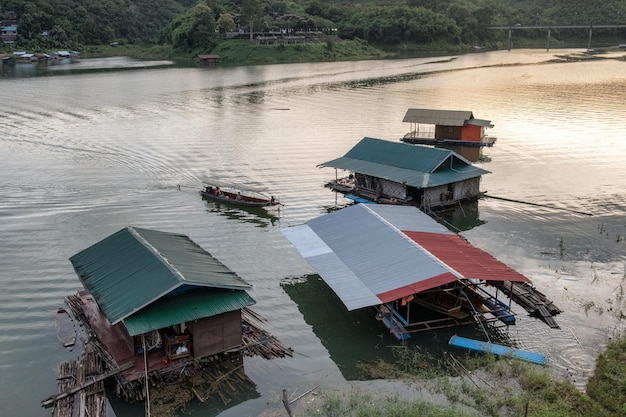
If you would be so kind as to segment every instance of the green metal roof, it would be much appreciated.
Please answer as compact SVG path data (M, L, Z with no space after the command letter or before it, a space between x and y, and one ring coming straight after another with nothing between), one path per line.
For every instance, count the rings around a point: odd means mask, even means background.
M137 228L127 227L69 258L78 276L86 290L90 292L111 323L115 324L159 299L183 286L190 286L242 290L252 288L246 282L190 239L184 235Z
M460 181L481 176L490 172L473 165L463 157L450 150L383 140L365 137L344 156L319 165L325 167L331 167L381 178L419 188L428 188Z
M408 109L403 119L403 122L419 123L450 126L464 126L467 121L473 118L472 111L445 110L421 109Z
M445 110L419 109L408 109L403 119L403 122L429 124L444 126L464 126L468 124L476 125L484 127L492 128L493 126L489 120L475 119L471 111Z
M217 289L206 289L202 288L163 298L151 304L140 311L124 319L124 323L131 336L138 335L177 324L213 316L227 312L237 310L255 304L255 300L244 291Z

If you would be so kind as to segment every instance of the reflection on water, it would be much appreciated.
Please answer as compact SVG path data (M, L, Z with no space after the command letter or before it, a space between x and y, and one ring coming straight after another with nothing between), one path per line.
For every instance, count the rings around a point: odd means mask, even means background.
M229 219L242 222L251 223L258 227L278 226L280 217L280 209L268 210L263 208L245 207L238 207L224 203L216 202L206 198L203 198L206 202L207 211L211 213L218 213Z
M346 379L360 379L364 377L357 366L362 362L374 362L379 360L394 361L391 351L388 347L398 344L384 325L375 319L375 310L366 308L348 312L343 304L335 294L318 275L310 275L306 279L295 282L284 282L282 286L285 291L297 305L299 311L328 351L333 361L340 365L339 369Z
M487 223L479 218L479 200L472 200L463 202L453 208L438 213L434 216L436 220L444 225L453 232L464 232Z
M205 417L213 417L218 415L227 407L234 407L240 404L260 397L256 384L245 376L232 377L231 373L225 373L223 378L210 387L209 393L203 391L200 382L206 389L206 384L200 379L192 378L190 384L194 385L195 395L203 399L200 401L193 401L189 396L188 387L181 389L177 382L163 383L158 388L150 387L151 404L150 414L146 414L146 408L143 402L133 402L123 401L115 395L113 387L108 387L107 396L110 406L115 415L119 416L174 415L201 415Z

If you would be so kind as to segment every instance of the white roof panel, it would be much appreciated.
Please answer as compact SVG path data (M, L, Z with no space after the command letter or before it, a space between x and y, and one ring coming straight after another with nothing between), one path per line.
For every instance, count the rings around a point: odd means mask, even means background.
M416 208L412 210L406 207L401 210L396 206L374 205L360 204L310 220L307 224L281 230L285 237L299 250L301 254L341 299L349 310L383 303L379 295L413 285L451 272L445 265L406 236L402 231L405 227L414 229L424 222L423 228L418 229L443 233L452 233ZM380 213L386 213L387 219L381 217ZM406 296L414 291L408 289Z

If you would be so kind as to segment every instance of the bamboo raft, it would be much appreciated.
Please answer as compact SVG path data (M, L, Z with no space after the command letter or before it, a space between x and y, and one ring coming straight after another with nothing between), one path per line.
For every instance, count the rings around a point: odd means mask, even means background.
M519 304L531 315L539 318L552 328L560 328L553 316L562 312L557 306L542 293L527 283L509 282L505 281L494 285L511 297L515 301Z
M168 367L149 372L144 376L129 382L121 374L135 364L127 363L122 368L117 364L86 319L80 297L71 294L65 301L73 316L81 326L84 334L82 356L74 361L59 364L58 393L42 401L43 407L54 407L54 417L72 417L78 415L106 417L104 381L114 380L114 390L117 396L126 400L144 402L150 399L151 416L171 416L174 410L184 408L188 402L194 399L203 402L217 395L226 406L234 396L257 389L245 373L243 366L243 356L261 356L268 359L293 355L293 351L261 327L268 322L257 313L249 309L242 309L242 323L244 331L240 348L205 358L190 358L173 361Z
M95 417L102 417L106 416L104 381L109 375L103 374L102 363L95 352L87 351L79 359L60 363L59 368L59 376L57 380L58 394L52 396L42 402L43 406L54 405L53 416L58 417L73 416L80 410L80 415L87 415Z

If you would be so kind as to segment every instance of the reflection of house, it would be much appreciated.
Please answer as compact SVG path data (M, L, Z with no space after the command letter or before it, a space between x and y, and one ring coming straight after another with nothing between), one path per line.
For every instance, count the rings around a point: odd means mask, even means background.
M479 189L481 176L490 172L473 165L463 157L449 150L382 140L366 137L342 157L319 165L354 172L354 186L349 191L353 194L374 201L385 203L413 204L425 208L443 207L455 204L460 200L478 198L481 194Z
M220 353L242 345L242 309L255 303L246 291L251 286L184 235L127 227L71 257L71 262L86 291L79 294L86 320L120 369L130 366L123 374L123 380L130 381L142 377L145 371L143 352L149 372L163 368L180 360L192 360Z
M401 140L408 143L421 144L431 144L444 143L467 146L493 146L495 138L488 138L485 134L486 128L494 127L489 120L475 119L471 111L432 110L426 109L408 109L402 122L410 123L410 131Z
M283 234L338 296L349 311L369 307L377 307L381 320L398 339L406 339L414 332L472 323L477 319L490 321L501 320L508 324L514 323L513 314L508 306L491 294L485 286L500 282L531 282L527 278L483 251L474 247L461 236L452 232L415 207L372 204L358 204L309 220L305 224L282 229ZM435 311L442 314L435 319L422 308L426 305L429 311Z

